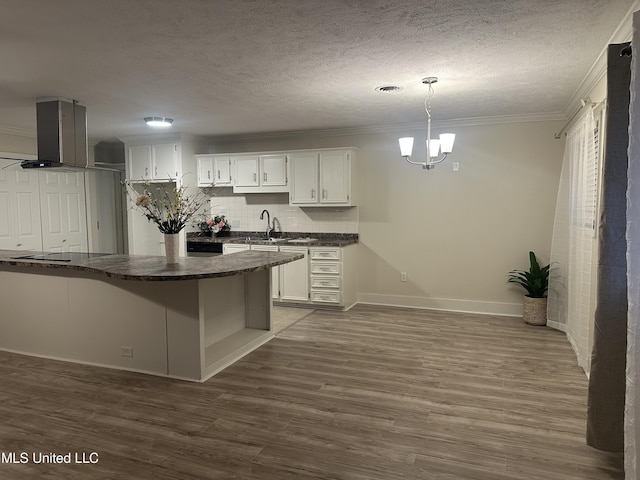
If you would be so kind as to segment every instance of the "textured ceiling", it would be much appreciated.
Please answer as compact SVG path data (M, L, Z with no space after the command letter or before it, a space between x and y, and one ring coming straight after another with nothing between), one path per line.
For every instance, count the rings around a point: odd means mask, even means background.
M90 136L93 140L149 133L141 118L153 115L174 117L174 132L214 135L345 128L424 122L422 105L427 89L420 80L428 74L439 77L432 103L435 120L514 115L538 115L562 112L634 2L629 0L125 0L0 0L0 126L35 131L35 99L46 95L76 98L87 105ZM377 85L401 85L403 92L392 94L375 92Z

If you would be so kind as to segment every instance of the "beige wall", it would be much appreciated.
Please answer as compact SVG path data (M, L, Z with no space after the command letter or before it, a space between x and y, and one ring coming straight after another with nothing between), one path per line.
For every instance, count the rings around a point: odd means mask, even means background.
M562 127L562 122L533 122L460 127L452 129L457 135L454 152L448 160L430 172L404 162L399 155L397 137L407 135L424 138L423 130L383 132L348 135L324 135L256 138L210 145L210 153L353 146L359 149L360 167L354 176L361 184L363 194L359 209L360 256L359 267L359 299L364 302L496 313L517 314L521 312L521 291L506 284L506 274L510 269L528 267L528 250L534 250L544 262L549 259L554 213L564 145L563 140L554 140L554 133ZM452 172L452 161L460 162L460 172ZM400 282L400 272L407 272L408 282ZM415 159L421 159L425 152L416 148Z
M37 142L36 137L19 136L0 133L0 151L5 152L29 154L33 155L37 154Z

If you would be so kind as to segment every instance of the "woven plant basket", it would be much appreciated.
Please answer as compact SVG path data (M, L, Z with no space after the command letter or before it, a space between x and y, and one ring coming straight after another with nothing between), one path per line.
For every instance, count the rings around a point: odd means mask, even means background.
M531 325L544 326L547 322L547 298L534 298L525 296L523 302L523 318L526 323Z

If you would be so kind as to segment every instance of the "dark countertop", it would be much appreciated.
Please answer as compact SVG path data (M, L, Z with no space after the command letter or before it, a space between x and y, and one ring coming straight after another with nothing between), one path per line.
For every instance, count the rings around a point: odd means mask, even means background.
M288 238L289 240L283 241L271 242L264 240L265 232L239 232L233 231L230 236L216 237L199 236L199 233L187 233L187 241L191 242L206 243L223 243L246 244L269 244L285 246L322 246L343 247L358 243L358 234L320 233L291 232L289 233L278 233L275 238Z
M164 256L150 256L115 254L67 262L40 260L19 259L13 258L27 255L44 253L20 250L0 250L0 268L7 266L44 269L59 270L70 270L91 272L118 279L141 281L174 281L200 279L238 275L262 270L303 258L302 254L293 253L253 251L241 252L229 255L210 257L181 257L179 263L168 265Z

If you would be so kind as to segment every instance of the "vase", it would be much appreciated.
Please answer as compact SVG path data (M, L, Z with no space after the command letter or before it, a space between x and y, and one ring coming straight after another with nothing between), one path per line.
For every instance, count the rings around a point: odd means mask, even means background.
M547 298L534 298L526 296L525 295L523 303L523 319L527 324L541 326L547 325Z
M168 264L174 264L179 263L179 233L174 234L170 234L164 233L165 246L166 262Z

